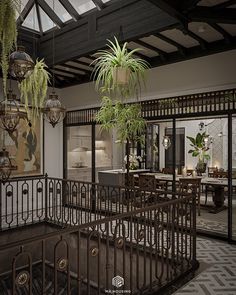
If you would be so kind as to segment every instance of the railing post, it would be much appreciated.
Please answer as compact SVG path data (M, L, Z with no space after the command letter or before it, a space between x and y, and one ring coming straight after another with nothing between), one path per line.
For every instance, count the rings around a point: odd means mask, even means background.
M48 175L46 172L45 177L45 221L48 221Z
M2 181L0 181L0 230L2 230Z
M192 203L193 207L192 209L193 211L192 215L193 213L193 221L192 225L193 227L192 231L193 235L193 250L192 248L193 254L193 262L195 267L197 263L197 257L196 259L197 254L196 247L197 240L195 239L197 239L196 230L196 196L194 195L192 199Z

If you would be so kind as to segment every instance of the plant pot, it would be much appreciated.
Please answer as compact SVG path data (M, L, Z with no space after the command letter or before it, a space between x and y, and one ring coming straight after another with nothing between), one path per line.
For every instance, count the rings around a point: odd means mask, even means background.
M130 77L130 70L125 68L119 67L117 67L113 69L113 79L116 84L121 85L127 85L129 81Z
M203 172L204 174L206 172L206 168L207 164L203 162L198 162L196 168L197 174L201 176Z

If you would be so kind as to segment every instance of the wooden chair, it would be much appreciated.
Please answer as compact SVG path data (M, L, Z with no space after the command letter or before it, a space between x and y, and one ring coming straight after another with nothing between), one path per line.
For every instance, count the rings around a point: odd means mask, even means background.
M200 216L200 205L201 187L201 178L180 178L179 181L179 191L183 193L190 193L195 195L197 200L198 212L198 216Z
M140 174L139 177L139 188L143 190L149 191L153 191L156 190L156 180L154 175L144 175Z
M173 174L173 168L169 167L165 167L164 169L163 167L161 173L166 174Z
M211 185L205 185L205 205L207 204L208 194L208 193L212 193L211 194L213 198L215 191L213 186ZM219 172L218 171L218 168L216 167L208 167L208 177L212 178L213 176L214 178L215 173Z

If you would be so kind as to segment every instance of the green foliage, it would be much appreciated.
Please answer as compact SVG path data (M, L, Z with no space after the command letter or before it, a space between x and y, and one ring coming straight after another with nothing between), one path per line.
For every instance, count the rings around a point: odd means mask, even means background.
M188 153L192 154L193 157L197 157L199 158L199 162L203 162L210 159L210 155L206 152L209 150L209 147L205 146L205 144L204 139L210 136L205 133L207 132L202 132L204 133L198 133L195 138L188 136L187 137L191 143L190 146L193 148L189 150Z
M44 62L44 60L40 60L40 61L37 60L33 71L32 74L25 79L20 83L19 84L18 83L21 94L21 100L24 104L28 115L28 118L34 123L36 118L39 116L39 111L41 107L42 109L47 94L48 84L48 83L50 79L50 75L47 71L47 66ZM28 108L30 104L31 108Z
M119 142L125 142L126 140L133 141L137 141L143 144L144 140L144 133L146 126L146 121L142 118L141 113L141 106L138 104L129 104L131 105L124 104L117 100L113 106L112 100L108 97L102 97L102 104L100 109L96 117L96 121L101 124L101 128L108 131L112 129L112 128L116 128Z
M127 47L127 43L124 43L121 47L115 36L114 38L114 42L108 40L108 50L100 50L97 54L98 58L91 63L95 65L93 73L93 78L96 79L96 90L100 89L102 93L106 92L110 94L113 93L120 95L123 97L128 97L134 95L140 88L142 83L145 83L145 73L149 66L147 62L139 58L134 58L133 55L142 49L137 48L129 52ZM129 70L130 74L130 78L127 85L117 84L113 77L114 69L120 68Z
M3 78L3 83L4 93L6 96L6 86L7 76L9 65L9 55L12 49L16 46L17 36L16 15L16 11L20 11L20 0L1 0L0 3L0 34L1 56L1 63Z

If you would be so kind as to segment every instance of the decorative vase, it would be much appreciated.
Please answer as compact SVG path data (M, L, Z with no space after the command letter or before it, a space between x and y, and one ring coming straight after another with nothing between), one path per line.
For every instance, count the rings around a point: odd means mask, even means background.
M197 164L196 168L197 174L201 176L203 172L204 174L206 172L206 168L207 164L201 161L200 160Z
M122 85L127 85L129 81L130 77L130 70L125 68L119 67L117 67L113 69L113 80L117 83L115 84Z

